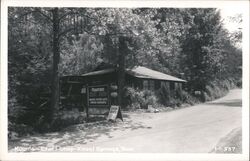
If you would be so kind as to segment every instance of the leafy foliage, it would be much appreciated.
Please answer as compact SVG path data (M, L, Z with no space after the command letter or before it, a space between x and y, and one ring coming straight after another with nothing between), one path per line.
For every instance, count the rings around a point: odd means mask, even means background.
M220 20L220 16L219 12L214 9L190 9L189 12L190 19L193 20L189 22L190 26L182 41L182 45L181 64L185 77L188 81L189 86L190 90L206 91L205 90L206 85L220 77L224 77L225 73L232 71L227 70L227 63L233 59L224 60L231 56L237 54L231 51L235 50L235 48L230 42L226 32L223 28ZM237 64L231 64L234 69L237 69ZM229 49L225 47L226 44L232 48L228 50Z
M64 40L64 42L62 45L61 56L60 71L62 75L78 75L82 73L85 73L89 71L93 70L94 67L93 64L98 63L100 63L102 60L99 56L102 51L103 47L102 43L95 37L86 33L84 33L79 35L78 37L74 36L70 43L68 40Z
M136 90L133 88L128 87L126 90L126 94L125 95L127 103L127 106L132 106L132 108L137 109L143 108L147 108L148 106L149 105L156 106L157 102L157 98L154 93L154 92L147 90Z

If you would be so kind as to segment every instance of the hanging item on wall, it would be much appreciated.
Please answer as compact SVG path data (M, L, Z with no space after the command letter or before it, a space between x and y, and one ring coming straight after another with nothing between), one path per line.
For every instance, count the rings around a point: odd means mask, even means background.
M111 91L110 95L112 96L110 97L116 98L118 95L118 91L117 93L118 86L115 84L111 84L110 87Z
M86 92L86 87L84 85L81 90L81 94L85 94Z

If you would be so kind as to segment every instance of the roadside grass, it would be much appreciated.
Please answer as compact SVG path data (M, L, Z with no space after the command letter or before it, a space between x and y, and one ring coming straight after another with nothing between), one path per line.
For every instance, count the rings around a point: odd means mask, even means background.
M211 152L212 153L242 153L242 129L241 127L239 128L233 129L230 133L225 136L226 137L221 138L215 147Z

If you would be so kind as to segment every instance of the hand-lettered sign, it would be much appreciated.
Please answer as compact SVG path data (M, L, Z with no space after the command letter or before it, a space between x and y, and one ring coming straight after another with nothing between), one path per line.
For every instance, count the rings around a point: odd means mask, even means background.
M109 102L109 100L108 87L105 85L101 85L99 86L93 86L89 87L88 100L88 104L91 106L107 106Z
M116 120L116 118L120 118L123 122L123 120L120 107L119 106L115 106L113 104L110 108L109 114L107 118L107 120Z

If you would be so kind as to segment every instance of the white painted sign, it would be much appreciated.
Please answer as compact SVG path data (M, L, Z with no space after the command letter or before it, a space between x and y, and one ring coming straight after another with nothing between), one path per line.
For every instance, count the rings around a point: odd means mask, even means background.
M115 120L117 118L121 118L119 119L123 120L120 108L121 107L117 106L112 105L110 108L109 114L107 119L110 120Z

